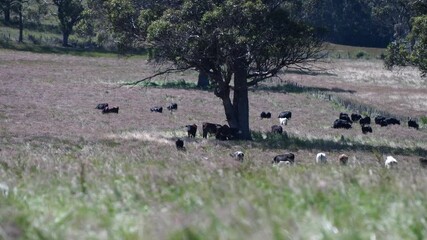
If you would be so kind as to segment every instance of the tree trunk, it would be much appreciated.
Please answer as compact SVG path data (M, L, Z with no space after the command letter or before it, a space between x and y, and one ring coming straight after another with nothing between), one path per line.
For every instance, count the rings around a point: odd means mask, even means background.
M24 29L23 22L23 15L22 10L23 12L22 3L20 3L19 10L19 40L18 40L21 44L23 41L23 27Z
M248 91L246 69L246 65L243 63L236 63L234 75L234 86L233 105L234 111L237 119L238 125L240 132L240 138L243 140L252 140L251 136L249 124L249 108Z
M3 9L4 15L4 22L7 27L10 23L10 6L8 6Z
M203 89L207 89L208 85L209 85L209 81L208 74L203 70L199 70L199 74L198 78L197 87Z
M64 47L68 47L69 46L68 41L69 37L69 33L68 31L64 31L63 34L63 45Z

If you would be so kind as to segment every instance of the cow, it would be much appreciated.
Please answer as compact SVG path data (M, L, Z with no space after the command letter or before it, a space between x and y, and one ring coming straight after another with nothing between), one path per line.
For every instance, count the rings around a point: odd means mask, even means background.
M375 122L375 124L380 125L382 125L380 123L386 119L384 116L378 115L380 116L376 116L374 120Z
M211 123L205 122L203 122L202 125L202 134L203 138L207 138L208 133L211 134L216 134L218 129L222 127L222 125L218 124Z
M162 113L163 109L163 107L160 107L156 106L151 108L150 109L151 112L155 112Z
M188 134L188 138L189 136L191 139L191 137L195 138L197 130L197 125L195 124L191 125L187 125L185 126Z
M97 103L96 109L102 110L109 106L108 103L99 103L98 105Z
M415 120L411 119L409 119L408 123L408 127L413 127L411 128L419 129L419 125Z
M285 112L281 112L278 117L279 118L284 118L291 119L292 115L293 114L289 111L283 111Z
M361 115L356 113L352 113L351 115L351 119L354 123L355 122L359 121L362 117Z
M367 125L371 124L371 118L368 116L365 117L360 119L359 121L360 125Z
M327 162L327 157L325 153L321 152L317 154L316 157L315 162L318 164L326 164Z
M230 156L237 160L241 162L243 162L244 158L244 153L241 151L237 151L233 153L230 153Z
M284 154L278 155L273 158L272 162L273 164L277 164L281 162L287 162L291 164L293 164L295 161L295 155L292 153L286 153Z
M338 159L341 165L347 165L349 157L345 154L341 154Z
M119 112L119 107L113 107L109 108L111 107L107 107L103 109L102 112L103 114L116 113L118 114Z
M388 126L388 124L385 118L384 120L380 120L378 124L382 127Z
M396 159L395 158L391 156L387 156L385 162L385 167L388 169L392 168L396 168L397 167L397 163L398 163Z
M273 125L271 128L271 132L274 133L282 134L283 132L283 128L281 126L277 125Z
M367 125L363 125L361 126L362 128L362 132L363 134L367 134L368 132L372 133L372 129L371 126Z
M279 118L280 125L287 125L288 119L286 118Z
M261 119L267 118L267 119L271 118L271 113L269 112L262 112L260 115Z
M224 141L226 140L230 140L237 139L238 137L239 130L236 128L230 128L228 125L224 125L218 128L217 129L216 136L215 134L216 139Z
M178 107L177 103L171 103L168 107L167 105L167 109L172 112L173 111L177 110L178 108Z
M348 115L347 113L340 113L339 118L339 119L347 121L348 123L352 123L352 121Z
M398 119L391 117L390 118L386 118L385 120L388 125L400 125L400 121Z
M423 168L427 168L427 158L421 157L419 160L420 164Z
M185 142L181 139L177 139L175 143L177 149L180 150L185 150L184 143Z
M348 121L340 119L336 119L334 122L332 127L337 129L339 128L343 128L348 129L352 128L351 123L348 122Z

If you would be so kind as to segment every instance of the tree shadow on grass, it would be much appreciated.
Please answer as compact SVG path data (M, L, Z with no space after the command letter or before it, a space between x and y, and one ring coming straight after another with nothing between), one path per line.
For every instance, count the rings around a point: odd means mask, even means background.
M352 94L357 92L353 90L348 90L340 88L332 87L334 88L313 87L306 86L300 85L296 83L290 82L289 82L282 84L278 84L274 86L260 85L256 87L253 88L253 90L261 90L273 92L288 93L304 93L309 92L313 93L324 92L345 93L350 93Z
M419 147L415 148L408 148L384 146L375 146L363 144L352 140L343 138L339 141L320 139L305 139L294 136L289 136L285 134L262 133L253 131L252 135L254 142L262 148L267 149L288 149L292 151L296 151L301 149L306 150L310 150L315 149L323 151L349 151L351 150L369 152L378 152L402 155L412 155L423 156L427 155L427 150Z

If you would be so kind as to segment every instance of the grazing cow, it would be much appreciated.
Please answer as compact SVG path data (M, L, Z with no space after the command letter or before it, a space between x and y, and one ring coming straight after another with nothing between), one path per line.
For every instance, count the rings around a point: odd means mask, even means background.
M285 112L281 112L278 117L279 118L284 118L291 119L292 115L293 114L289 111L283 111Z
M419 129L419 125L415 120L411 119L408 121L408 127L413 127L411 128Z
M111 107L107 107L103 109L102 112L104 114L113 113L117 113L118 115L119 111L119 107L115 107L109 108Z
M171 103L168 107L167 105L167 109L172 112L172 111L177 110L178 106L177 103Z
M383 127L388 126L388 124L386 120L380 120L379 123L380 126Z
M396 159L395 158L391 156L387 156L385 162L385 167L388 169L397 167L397 163L398 163Z
M181 139L177 139L175 143L177 149L180 150L185 150L184 143L185 142Z
M319 164L326 164L327 162L327 157L325 153L321 152L317 154L316 157L316 163Z
M191 125L187 125L185 126L187 130L188 136L189 137L191 138L192 137L194 138L196 135L197 129L197 125L195 124Z
M386 118L385 120L388 125L400 125L400 121L398 119L391 117L390 118Z
M371 124L371 118L368 116L365 117L360 119L359 121L360 125L367 125Z
M286 153L284 154L278 155L273 158L272 163L277 163L275 164L282 162L288 162L289 164L293 164L295 161L295 155L292 153Z
M351 123L348 122L348 121L340 119L336 119L333 124L333 128L337 128L335 129L342 128L348 129L352 128Z
M280 124L281 125L287 125L288 119L286 118L279 118Z
M348 123L352 123L352 121L348 115L347 113L340 113L339 118L339 119L347 121Z
M362 117L361 115L356 113L352 113L351 115L351 119L354 123L355 122L359 121Z
M274 133L282 134L283 132L283 128L281 126L277 125L273 125L271 128L271 132Z
M271 118L271 113L269 112L262 112L260 115L261 119L266 118L268 119Z
M163 107L160 107L156 106L149 109L151 110L149 111L153 112L157 112L162 113L163 109Z
M216 139L224 141L227 140L231 140L236 139L238 138L239 130L236 128L231 128L227 125L220 126L222 127L217 128L216 136Z
M99 103L98 105L97 103L96 109L102 110L106 108L107 106L108 108L108 103Z
M419 160L420 163L422 167L426 168L427 166L427 158L425 158L421 157Z
M218 129L222 127L220 124L209 123L207 122L203 122L202 125L202 134L203 138L207 138L208 133L211 134L216 134Z
M371 126L367 125L362 125L362 132L363 134L367 134L368 132L372 133L372 129Z
M243 162L244 158L244 153L241 151L237 151L233 153L230 153L230 156L237 160L241 162Z
M380 123L386 119L384 116L378 115L380 116L376 116L374 120L375 120L375 124L380 125L382 125Z
M345 154L341 154L338 159L339 159L340 164L343 165L347 165L349 157Z

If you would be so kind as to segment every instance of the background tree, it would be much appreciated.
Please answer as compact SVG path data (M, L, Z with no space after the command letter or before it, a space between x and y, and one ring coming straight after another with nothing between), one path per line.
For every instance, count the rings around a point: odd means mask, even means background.
M53 0L53 2L57 7L58 18L60 22L60 26L63 36L63 46L69 46L68 42L70 34L72 33L74 27L81 19L84 8L81 0Z
M9 25L11 20L12 4L13 0L0 0L0 8L3 13L4 17L4 23L5 25Z
M128 0L122 9L126 9L129 14L125 15L121 12L110 14L116 31L120 29L125 31L120 34L129 34L133 42L147 43L155 48L155 61L170 61L174 63L175 67L164 72L180 71L191 68L195 68L206 72L215 88L214 94L221 99L229 126L240 130L240 139L251 139L249 120L248 88L255 85L259 82L276 75L282 69L288 67L302 68L300 64L317 60L320 56L319 53L322 48L322 42L317 31L313 28L302 23L291 20L287 11L280 6L281 1L262 1L224 0L208 1L186 0L178 4L169 7L159 14L158 9L144 9L134 12L135 6Z

